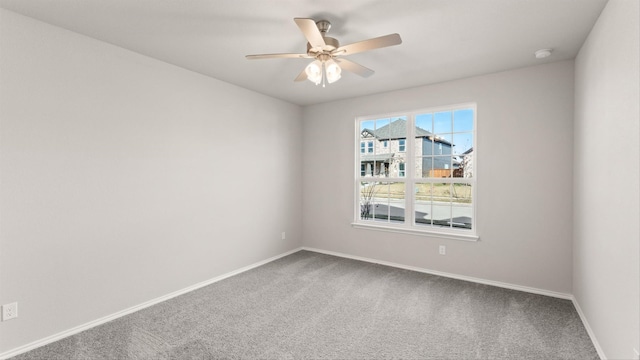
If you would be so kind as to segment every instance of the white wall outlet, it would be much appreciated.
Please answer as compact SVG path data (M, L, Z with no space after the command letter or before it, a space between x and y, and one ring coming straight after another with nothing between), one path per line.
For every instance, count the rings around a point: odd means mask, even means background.
M8 304L2 305L2 321L6 321L18 317L18 306L17 302L16 302Z
M442 255L446 255L446 246L442 245L440 245L439 248L439 254Z
M281 239L284 240L286 239L286 234L287 233L283 232L281 234Z

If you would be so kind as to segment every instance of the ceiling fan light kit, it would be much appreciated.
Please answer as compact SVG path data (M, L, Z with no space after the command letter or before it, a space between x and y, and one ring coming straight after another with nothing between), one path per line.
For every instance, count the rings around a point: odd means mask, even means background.
M294 81L302 81L306 79L318 85L322 83L323 87L328 83L330 84L340 79L342 70L347 70L363 77L371 76L374 71L356 63L339 57L390 46L401 44L402 40L398 34L392 34L362 41L343 46L339 44L338 40L325 35L331 27L331 23L326 20L315 21L307 18L295 18L294 20L307 40L307 54L265 54L247 55L246 59L285 58L307 58L315 60L307 65Z
M305 72L308 80L318 85L322 82L323 88L325 85L325 81L330 84L340 79L342 70L339 66L332 58L326 61L316 60L311 63L305 68Z

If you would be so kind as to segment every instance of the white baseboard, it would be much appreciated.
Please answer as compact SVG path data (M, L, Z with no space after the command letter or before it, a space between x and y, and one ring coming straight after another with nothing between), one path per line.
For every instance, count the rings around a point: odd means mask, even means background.
M542 295L569 300L573 300L573 295L530 287L495 281L455 274L438 271L422 268L400 264L379 260L330 251L315 248L303 247L302 250L305 250L315 252L372 263L413 271L435 275L482 284L515 290Z
M591 328L584 313L583 312L576 298L573 295L571 298L573 304L576 309L583 324L601 360L606 360L606 357L604 353L595 336L595 334Z
M0 360L6 359L62 339L92 328L159 303L187 293L255 268L302 250L302 248L296 248L296 249L244 267L205 281L196 284L129 308L98 319L61 332L16 348L0 354Z

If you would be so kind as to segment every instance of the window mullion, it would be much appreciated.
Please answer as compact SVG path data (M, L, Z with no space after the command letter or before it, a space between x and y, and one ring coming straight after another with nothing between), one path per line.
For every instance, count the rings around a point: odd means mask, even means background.
M406 162L405 169L406 173L405 192L405 225L408 227L413 227L415 223L414 198L415 200L415 154L416 150L415 139L415 119L414 114L410 114L407 119L406 158Z

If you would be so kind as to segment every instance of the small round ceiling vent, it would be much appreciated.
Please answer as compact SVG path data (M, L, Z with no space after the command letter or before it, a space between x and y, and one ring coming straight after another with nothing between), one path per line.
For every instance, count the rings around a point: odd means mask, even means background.
M552 51L554 51L551 49L539 49L534 53L536 58L538 59L542 59L550 56Z

